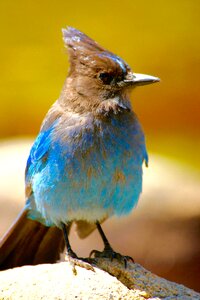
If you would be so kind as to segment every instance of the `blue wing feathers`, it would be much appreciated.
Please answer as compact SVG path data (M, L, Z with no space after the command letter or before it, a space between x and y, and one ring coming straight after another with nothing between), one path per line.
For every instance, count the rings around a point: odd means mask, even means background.
M54 122L51 127L48 129L40 132L37 137L32 147L27 161L26 170L26 182L29 181L30 177L32 177L33 173L35 173L39 171L43 164L43 168L45 165L45 161L41 161L41 159L47 155L50 147L51 141L51 134L55 124Z

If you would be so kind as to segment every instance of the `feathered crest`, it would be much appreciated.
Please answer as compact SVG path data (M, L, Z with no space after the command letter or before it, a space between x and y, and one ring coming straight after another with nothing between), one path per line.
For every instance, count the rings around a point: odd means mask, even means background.
M96 42L92 39L83 33L76 29L72 27L67 27L67 29L62 29L64 43L68 50L69 55L70 67L70 73L74 70L76 65L79 65L81 62L85 64L91 61L91 57L95 58L94 57L103 52L107 51Z
M65 44L68 48L69 49L73 49L74 52L84 51L104 51L106 50L102 47L96 42L83 33L76 29L72 27L67 27L67 29L62 29L63 37Z
M64 42L68 50L69 55L70 67L69 75L76 71L83 74L87 71L87 75L90 71L92 72L91 77L94 72L98 72L98 70L105 70L105 72L111 73L113 72L117 74L126 73L128 65L119 57L101 46L95 41L83 33L76 29L72 27L67 27L67 29L62 29ZM84 66L87 66L87 69L84 69Z

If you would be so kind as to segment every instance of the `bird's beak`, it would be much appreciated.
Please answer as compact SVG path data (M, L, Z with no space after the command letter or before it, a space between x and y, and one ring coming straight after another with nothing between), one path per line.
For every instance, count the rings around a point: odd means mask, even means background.
M152 76L144 74L134 73L130 73L126 76L128 77L122 81L127 85L135 86L144 85L155 83L160 81L161 80L157 77Z

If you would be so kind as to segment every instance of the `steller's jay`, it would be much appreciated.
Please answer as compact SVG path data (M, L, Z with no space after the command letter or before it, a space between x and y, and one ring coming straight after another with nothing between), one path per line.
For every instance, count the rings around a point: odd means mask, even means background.
M105 248L103 252L92 250L93 257L102 257L117 258L126 262L130 257L121 255L113 251L102 229L100 224L112 215L119 216L129 214L137 202L142 189L142 167L143 161L148 162L143 131L137 118L132 109L129 96L131 90L135 87L160 81L157 77L133 73L125 61L102 47L93 40L81 32L69 26L67 29L63 29L63 39L68 49L70 62L70 69L59 98L49 110L43 122L39 133L31 149L26 168L25 183L26 205L18 218L2 239L0 245L0 270L21 265L55 262L66 245L68 258L76 262L81 262L71 248L68 237L69 232L72 222L76 223L77 232L80 238L84 238L97 228L103 240Z

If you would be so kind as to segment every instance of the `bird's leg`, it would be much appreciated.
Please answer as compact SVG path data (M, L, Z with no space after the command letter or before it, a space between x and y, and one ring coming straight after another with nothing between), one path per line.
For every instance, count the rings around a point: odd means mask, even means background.
M127 266L127 262L130 261L134 262L134 260L129 256L124 256L119 253L115 252L112 248L101 227L100 223L97 220L96 225L98 230L100 234L104 244L104 248L103 252L96 250L91 251L90 256L90 258L93 254L95 258L101 257L102 258L110 258L111 260L116 259L119 261L124 263L125 269Z
M74 258L78 258L78 257L74 251L73 253L73 251L70 244L69 240L68 235L69 230L68 229L64 223L61 223L62 228L65 242L66 247L67 251L67 256Z
M77 272L75 266L79 266L88 270L90 270L94 271L94 269L89 263L93 262L95 260L88 258L90 259L81 258L80 259L72 249L70 244L68 236L69 228L70 224L67 229L67 226L63 223L61 223L62 228L65 242L67 250L66 253L66 258L71 264L73 268L73 271L74 275L77 275Z

